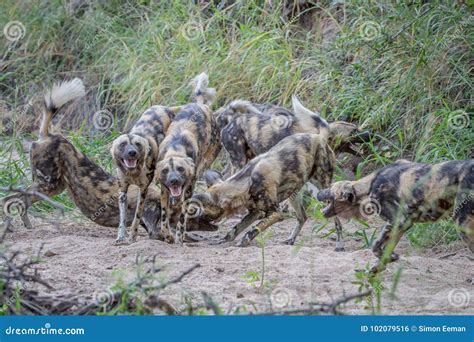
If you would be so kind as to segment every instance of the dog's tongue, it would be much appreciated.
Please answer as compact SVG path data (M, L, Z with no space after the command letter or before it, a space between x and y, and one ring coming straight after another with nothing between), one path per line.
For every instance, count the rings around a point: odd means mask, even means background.
M171 195L174 197L180 197L181 195L181 187L177 186L171 186L170 189Z
M137 164L137 160L133 159L124 159L124 161L125 165L129 168L135 168Z

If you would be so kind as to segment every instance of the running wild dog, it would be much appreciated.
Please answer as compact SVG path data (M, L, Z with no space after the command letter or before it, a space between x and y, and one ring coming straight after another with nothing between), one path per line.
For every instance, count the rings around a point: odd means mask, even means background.
M141 117L132 128L128 134L124 134L115 139L112 145L111 152L117 169L120 187L118 199L121 216L117 235L116 244L120 244L125 243L126 227L126 220L127 192L130 185L137 185L139 188L139 194L134 219L132 222L129 242L135 242L138 232L138 227L143 211L148 189L154 180L160 145L170 124L180 107L174 107L170 108L162 106L153 106L144 112Z
M474 253L474 160L454 161L444 162L432 165L399 160L395 163L382 168L357 181L342 181L334 183L330 188L320 191L317 196L319 200L330 202L322 212L327 217L339 216L348 218L355 217L363 217L369 215L379 215L386 223L378 240L373 244L372 249L375 255L380 259L378 264L372 268L372 272L378 272L383 270L386 262L398 261L398 255L393 251L402 236L416 222L431 222L451 216L456 225L460 227L462 237L467 243L470 250Z
M191 83L193 87L193 93L191 97L191 103L182 107L176 115L168 130L165 138L160 147L157 168L157 176L161 184L162 230L164 235L168 237L170 242L182 243L183 234L185 229L188 215L186 213L188 200L192 195L196 180L215 158L220 149L219 138L216 134L217 126L210 107L215 97L215 90L208 87L209 80L207 74L203 73L193 79ZM171 234L171 228L175 229L175 234Z
M295 210L298 222L288 239L284 243L293 244L307 218L300 197L296 195L302 187L308 180L312 179L320 186L327 187L331 182L335 166L335 155L327 143L326 135L300 133L292 135L282 140L267 152L254 158L238 172L226 180L222 180L216 172L206 172L206 180L209 186L207 192L194 194L191 204L197 207L193 209L200 215L211 221L230 217L244 209L248 210L247 215L222 239L218 243L231 241L263 214L266 219L254 229L247 232L238 245L246 246L257 234L283 218L279 210L279 203L288 199Z

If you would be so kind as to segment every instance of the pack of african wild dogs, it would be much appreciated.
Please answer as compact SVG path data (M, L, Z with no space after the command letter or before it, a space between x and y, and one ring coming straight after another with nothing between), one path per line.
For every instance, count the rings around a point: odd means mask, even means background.
M33 181L27 192L13 195L6 199L20 198L27 207L43 198L36 194L52 196L67 190L81 212L99 225L117 227L118 231L114 245L128 244L136 242L139 226L145 228L150 238L177 244L201 241L216 245L224 243L244 247L266 229L288 217L283 201L292 207L297 222L285 244L294 244L307 218L303 201L303 192L308 186L315 197L326 205L320 212L327 218L334 218L337 236L336 250L343 250L343 226L339 219L364 218L367 211L375 212L386 223L371 249L380 260L371 272L383 271L386 263L399 259L394 250L401 237L414 223L435 221L451 217L470 250L474 253L474 160L454 160L429 165L400 159L357 180L333 181L339 153L362 154L360 146L372 139L376 133L363 131L355 124L342 121L328 122L317 113L305 107L296 96L292 96L292 109L237 99L214 111L210 109L218 93L209 86L208 76L203 72L191 81L192 92L189 102L172 106L154 105L144 112L129 131L125 132L113 141L111 153L117 168L117 177L107 173L61 135L50 133L51 121L60 108L85 94L83 82L78 79L58 84L46 92L38 140L32 144L30 152ZM203 237L195 231L217 231L219 222L230 217L238 218L238 223L224 236ZM229 163L222 172L210 169L220 152L228 155ZM204 179L207 189L199 192L195 183ZM26 210L21 217L26 227L31 227Z

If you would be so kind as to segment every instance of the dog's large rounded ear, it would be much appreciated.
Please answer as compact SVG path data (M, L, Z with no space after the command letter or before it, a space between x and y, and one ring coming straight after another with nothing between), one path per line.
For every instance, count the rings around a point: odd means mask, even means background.
M216 170L208 169L210 170L206 170L203 176L206 182L206 184L208 188L212 186L217 183L219 183L223 181L223 177L221 173Z

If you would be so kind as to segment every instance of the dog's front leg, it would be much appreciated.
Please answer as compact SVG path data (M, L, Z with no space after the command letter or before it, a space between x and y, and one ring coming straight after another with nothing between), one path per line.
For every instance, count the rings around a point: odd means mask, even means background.
M407 222L403 224L400 224L394 227L388 222L383 228L380 237L375 241L372 247L372 251L379 259L378 263L373 267L370 272L374 274L380 272L384 270L387 263L393 262L398 260L399 258L398 254L393 251L406 230L412 225Z
M120 187L119 198L118 200L119 204L119 226L117 236L117 238L115 242L116 245L123 244L125 241L126 229L127 207L127 200L128 184Z
M138 229L143 212L146 198L148 190L148 188L150 184L148 184L144 189L140 189L140 193L137 197L137 201L135 213L132 223L130 236L129 241L131 243L135 242L138 234Z
M169 193L168 189L164 186L162 186L161 201L161 225L160 234L163 238L163 239L169 243L173 243L174 239L171 233L169 222L171 213L171 206L169 197Z
M187 226L189 219L188 208L189 204L189 200L192 196L193 192L193 187L188 187L185 192L184 195L184 200L182 205L180 214L177 226L176 235L176 243L183 244L185 233L186 235ZM195 180L196 179L192 179L190 184L194 184Z
M292 231L289 238L282 243L292 245L296 242L295 241L307 219L303 204L303 190L300 190L298 193L290 197L289 201L295 212L298 223Z
M345 250L343 236L343 227L341 222L337 216L334 219L335 223L336 235L337 235L336 242L336 246L335 251L340 252L338 251L343 251Z

